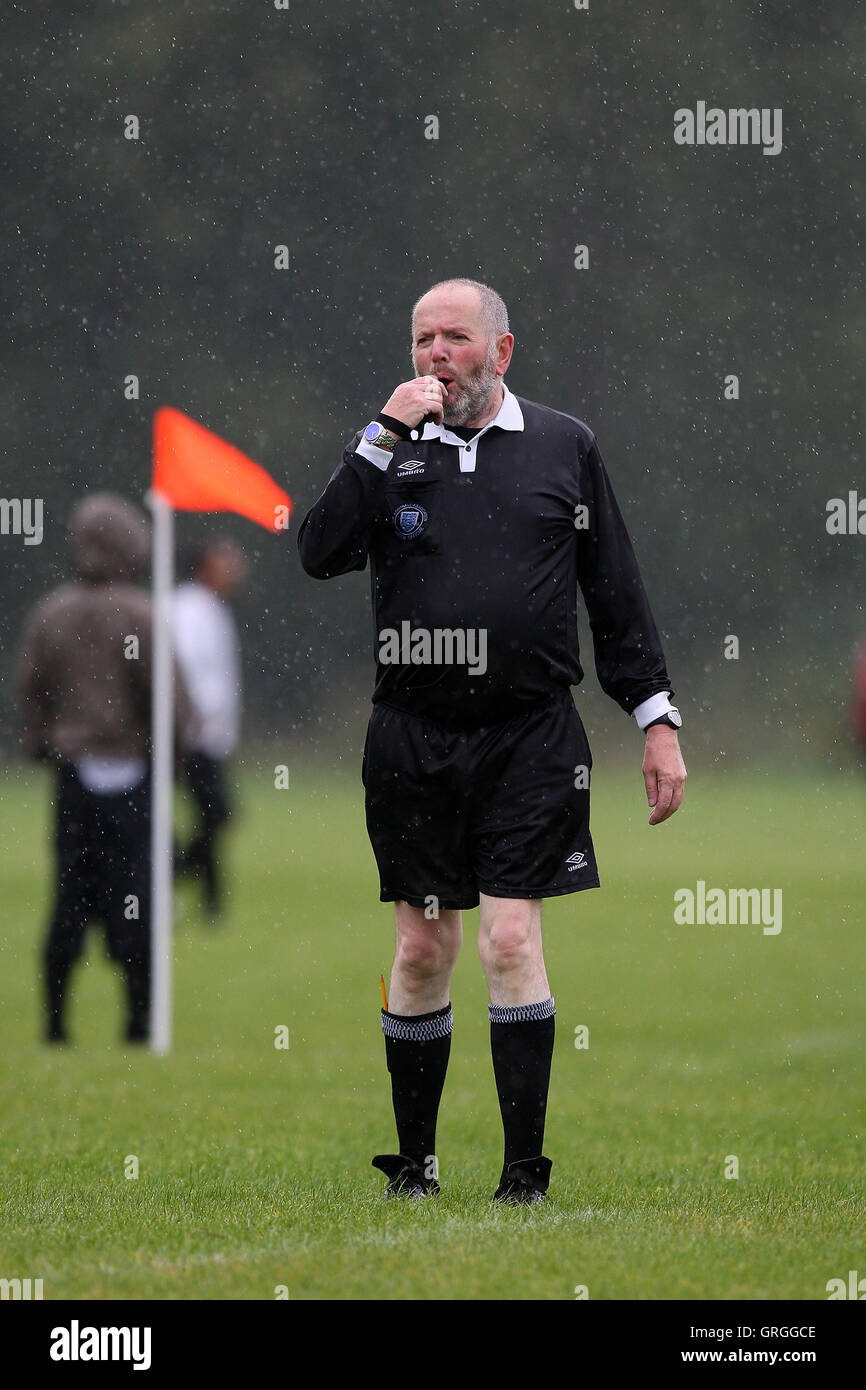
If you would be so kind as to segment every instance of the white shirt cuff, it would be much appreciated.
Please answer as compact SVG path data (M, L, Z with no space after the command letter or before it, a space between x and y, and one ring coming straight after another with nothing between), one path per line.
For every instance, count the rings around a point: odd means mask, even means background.
M393 458L392 452L371 444L362 438L354 451L383 471L387 470Z
M644 729L650 723L664 715L673 707L670 701L670 692L658 692L637 706L632 712L640 729Z

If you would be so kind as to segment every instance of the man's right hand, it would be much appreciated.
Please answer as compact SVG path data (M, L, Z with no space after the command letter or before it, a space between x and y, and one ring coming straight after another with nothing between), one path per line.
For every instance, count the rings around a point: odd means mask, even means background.
M431 415L436 424L442 423L446 390L435 376L422 376L400 384L395 390L383 408L383 412L401 421L409 428L415 428L427 415Z

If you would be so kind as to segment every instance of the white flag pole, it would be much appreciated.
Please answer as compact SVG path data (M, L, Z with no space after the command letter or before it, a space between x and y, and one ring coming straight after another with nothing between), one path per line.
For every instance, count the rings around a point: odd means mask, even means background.
M174 513L169 501L151 489L146 498L153 515L152 583L153 601L152 740L151 871L151 1002L150 1047L153 1052L164 1055L171 1049L173 832L174 688L172 622L171 611L174 575Z

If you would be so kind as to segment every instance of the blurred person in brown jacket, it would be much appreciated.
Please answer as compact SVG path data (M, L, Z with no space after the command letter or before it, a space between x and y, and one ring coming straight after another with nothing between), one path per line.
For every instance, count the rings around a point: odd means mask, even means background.
M146 1040L150 1023L150 762L152 615L149 593L136 582L147 571L150 551L149 526L144 512L116 494L97 493L76 505L69 523L76 579L50 592L28 616L17 674L25 750L34 757L55 763L54 826L57 878L44 955L46 1038L53 1042L66 1042L64 1008L68 979L92 920L104 922L109 956L123 969L128 999L126 1038L132 1043ZM182 686L176 678L178 729L186 730L189 706Z

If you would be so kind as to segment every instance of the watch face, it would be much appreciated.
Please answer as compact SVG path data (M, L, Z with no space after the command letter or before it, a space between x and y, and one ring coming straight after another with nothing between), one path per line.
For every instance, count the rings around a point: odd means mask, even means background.
M365 428L364 435L366 441L373 443L381 431L380 425L376 422L372 422Z
M672 724L677 728L682 727L683 722L681 714L675 707L671 707L668 711L668 716Z

